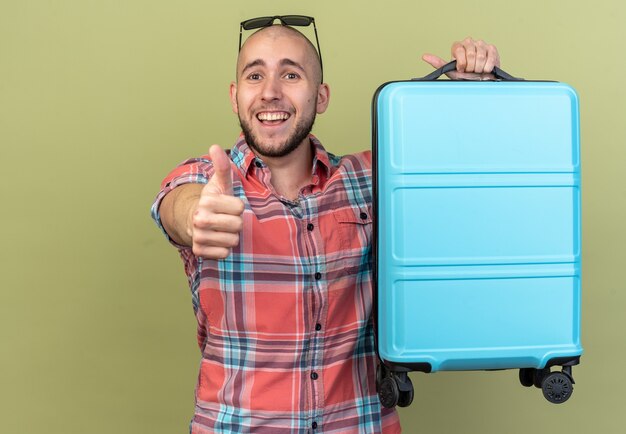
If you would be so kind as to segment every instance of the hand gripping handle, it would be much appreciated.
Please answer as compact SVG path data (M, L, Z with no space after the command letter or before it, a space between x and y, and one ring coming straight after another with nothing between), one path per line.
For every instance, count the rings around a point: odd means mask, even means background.
M433 81L438 79L442 75L456 70L457 61L453 60L440 68L423 77L413 78L412 81ZM523 78L518 78L511 75L504 71L498 67L494 67L493 71L491 72L494 76L496 80L511 81L523 81Z

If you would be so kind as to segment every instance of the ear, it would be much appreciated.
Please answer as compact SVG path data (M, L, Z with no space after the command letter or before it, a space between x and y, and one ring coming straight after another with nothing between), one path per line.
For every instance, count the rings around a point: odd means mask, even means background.
M319 115L325 112L329 104L330 96L330 89L327 83L321 83L318 88L318 92L317 105L316 110Z
M234 113L238 113L237 94L237 83L235 82L231 82L229 91L232 109Z

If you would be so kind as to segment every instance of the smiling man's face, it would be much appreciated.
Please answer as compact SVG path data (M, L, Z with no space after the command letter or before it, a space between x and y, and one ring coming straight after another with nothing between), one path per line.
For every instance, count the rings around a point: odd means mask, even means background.
M248 144L258 155L275 158L286 156L302 144L306 143L317 113L323 113L327 108L329 96L328 86L319 83L321 74L317 53L305 37L291 29L280 26L273 26L261 30L250 37L243 46L239 56L237 67L237 82L231 84L230 94L233 110L238 114L241 126Z

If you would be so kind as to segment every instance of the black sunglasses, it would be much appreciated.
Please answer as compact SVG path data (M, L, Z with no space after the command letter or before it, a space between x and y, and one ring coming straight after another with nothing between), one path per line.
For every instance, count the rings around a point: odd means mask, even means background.
M295 15L277 15L273 16L259 17L246 20L240 23L239 47L239 51L241 51L243 30L249 30L258 29L271 26L273 25L274 21L278 19L282 25L291 26L303 26L305 27L313 24L316 41L318 55L320 63L321 75L321 80L323 83L323 72L322 59L318 36L314 18L309 16Z

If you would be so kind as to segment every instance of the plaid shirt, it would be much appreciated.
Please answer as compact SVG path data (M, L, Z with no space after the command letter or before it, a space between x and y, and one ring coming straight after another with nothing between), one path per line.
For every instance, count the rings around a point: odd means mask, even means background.
M372 323L372 264L371 245L372 229L371 152L366 152L341 158L327 153L315 136L310 138L315 150L311 184L301 190L298 200L293 201L279 196L270 183L270 170L251 152L242 135L231 152L234 194L244 201L243 226L239 244L225 260L207 260L194 256L190 248L178 246L187 274L198 324L198 340L202 357L196 392L196 409L191 425L191 433L223 432L288 433L398 433L401 429L396 411L382 408L375 390L376 359ZM212 162L206 156L184 162L166 177L152 209L153 217L162 230L158 210L161 199L174 188L185 183L206 183L212 174Z

